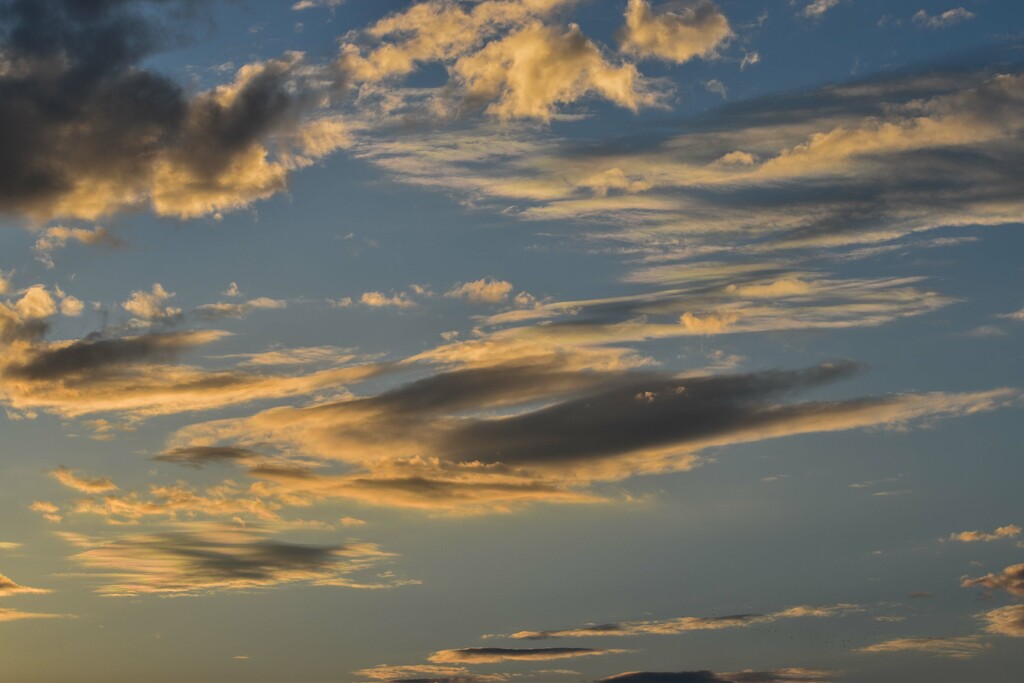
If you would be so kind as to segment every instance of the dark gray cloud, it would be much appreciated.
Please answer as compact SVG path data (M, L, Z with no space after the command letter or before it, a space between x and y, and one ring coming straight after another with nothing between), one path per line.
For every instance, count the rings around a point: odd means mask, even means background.
M222 462L243 462L259 457L258 453L249 449L225 446L194 446L171 449L154 457L154 460L179 464L197 468L208 464Z
M0 211L43 218L64 217L91 218L151 201L159 213L189 216L237 206L282 188L284 168L270 168L252 152L276 133L294 131L301 114L315 105L311 87L296 87L298 61L291 57L266 63L240 76L231 91L213 91L192 97L168 77L140 66L143 60L173 44L201 3L187 0L6 0L0 4L0 181ZM238 164L249 164L260 178L245 180ZM182 194L186 186L193 196Z
M502 419L470 422L442 437L440 448L447 458L458 461L500 462L514 466L611 457L637 450L667 446L684 446L722 435L787 421L799 415L827 414L834 405L826 403L779 406L772 403L787 395L848 376L859 367L852 363L836 363L799 371L779 371L741 375L678 379L663 376L641 377L634 381L520 415Z
M36 349L28 360L7 367L3 373L11 378L41 381L51 381L85 373L99 373L119 366L172 360L188 348L208 339L190 332L161 333L110 339L88 337L65 346Z

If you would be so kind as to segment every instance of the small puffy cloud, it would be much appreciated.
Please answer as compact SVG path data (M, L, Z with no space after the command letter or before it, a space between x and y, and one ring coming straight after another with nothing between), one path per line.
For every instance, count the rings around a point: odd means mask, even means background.
M301 11L321 7L326 7L332 9L336 8L343 4L344 0L299 0L292 5L291 9L294 11Z
M83 313L85 305L81 300L73 296L64 294L58 291L60 295L60 311L62 315L69 317L78 317Z
M591 656L596 656L620 653L622 650L610 650L587 648L502 648L476 647L468 648L444 650L433 653L428 660L437 663L462 663L475 664L494 663L510 661L543 661Z
M405 292L394 293L390 296L382 292L376 291L369 291L362 294L359 300L361 304L374 308L392 307L396 308L405 309L416 307L417 303Z
M642 58L656 58L680 64L698 57L707 59L717 57L717 51L733 34L727 18L711 0L700 0L695 3L679 7L670 5L655 11L648 0L630 0L625 12L626 24L618 35L622 52Z
M42 319L54 315L57 311L57 306L52 296L43 285L36 284L26 289L19 300L15 303L14 308L18 315L25 319Z
M728 97L728 90L724 83L717 79L713 79L702 83L707 91L720 95L723 99Z
M1024 638L1024 605L1013 605L996 609L983 614L983 618L987 623L985 629L988 633L1006 636Z
M809 18L816 19L821 17L827 12L839 4L840 0L812 0L800 10L802 15Z
M1006 567L1000 574L989 574L976 578L962 577L961 586L966 587L981 586L992 589L1002 589L1013 595L1024 596L1024 562Z
M679 319L680 325L689 332L696 334L719 334L725 331L739 320L739 315L732 313L710 313L699 316L686 311Z
M450 298L463 298L475 303L499 304L506 301L514 288L511 282L489 278L484 278L476 281L457 284L444 295Z
M631 194L645 191L651 187L651 183L635 176L628 176L620 167L612 167L583 178L576 182L576 187L588 189L598 197L607 197L609 192L616 191Z
M945 11L937 15L929 15L923 8L913 15L913 21L917 24L921 26L933 29L943 28L949 26L973 19L976 15L963 7L958 7Z
M150 292L139 290L133 291L131 297L120 305L138 319L145 321L157 321L175 317L181 314L181 309L163 305L169 300L175 296L175 292L169 292L159 283L155 283Z
M580 27L574 24L564 30L538 22L534 22L500 39L492 41L477 52L462 57L450 68L463 93L465 105L487 103L486 112L502 120L525 118L549 121L555 116L560 105L573 103L589 95L597 95L621 107L635 111L641 108L660 105L661 97L642 76L635 65L628 63L615 64L609 61L598 46L582 34Z
M223 296L232 297L236 297L241 296L241 292L236 282L232 281L227 288L222 294Z
M104 228L99 226L92 229L80 228L71 228L63 226L53 226L45 229L37 239L33 247L38 259L51 269L54 265L52 252L65 247L70 242L77 242L81 244L113 248L122 247L125 243L117 238Z
M978 531L969 531L953 533L949 536L949 540L968 543L973 542L989 542L1002 539L1013 538L1021 534L1021 527L1012 524L996 528L993 532L989 533Z
M978 656L991 649L992 645L982 641L976 636L954 637L909 638L888 640L862 648L858 651L869 653L918 652L935 656L956 659L971 659Z
M107 493L119 490L109 477L88 477L79 475L70 469L63 466L49 472L52 476L65 486L80 492L91 494Z
M391 14L365 30L365 37L377 42L377 46L366 54L355 44L343 44L341 62L357 81L372 82L406 75L414 71L419 64L431 62L451 63L464 55L473 53L489 40L539 19L543 19L571 4L576 0L483 0L470 6L445 0L429 0L415 3L404 11Z
M29 505L29 509L42 515L45 520L55 523L59 523L63 520L63 516L59 507L52 502L44 501L34 501Z
M759 52L755 51L750 51L752 52L745 53L740 64L740 70L745 70L748 66L753 66L761 62L761 58Z

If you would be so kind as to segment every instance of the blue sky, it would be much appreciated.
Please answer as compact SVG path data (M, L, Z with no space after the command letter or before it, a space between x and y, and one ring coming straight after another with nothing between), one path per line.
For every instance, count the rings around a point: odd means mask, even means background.
M144 0L6 0L0 3L0 450L0 678L21 682L336 682L899 683L1017 682L1024 636L1021 430L1024 312L1021 161L1024 156L1023 12L1013 1L728 0L306 0L299 2Z

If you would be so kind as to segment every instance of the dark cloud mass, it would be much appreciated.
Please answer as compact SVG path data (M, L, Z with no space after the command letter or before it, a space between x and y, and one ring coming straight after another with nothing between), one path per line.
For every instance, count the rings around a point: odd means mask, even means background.
M7 367L3 374L12 378L41 381L56 380L69 376L85 373L97 373L114 367L147 362L167 361L173 359L188 347L196 344L203 337L189 332L154 334L112 339L83 339L67 345L36 350L31 358L23 363Z
M266 161L261 143L273 134L294 130L299 115L312 105L309 88L292 88L299 55L243 70L232 89L217 89L191 98L175 81L139 66L143 59L170 46L170 37L199 4L185 0L9 0L0 4L0 164L5 169L0 182L0 211L42 219L58 217L92 218L151 202L158 213L189 216L235 207L282 188L285 168Z
M480 420L453 433L444 443L443 449L452 459L525 464L609 457L640 449L671 445L680 446L747 428L784 421L796 414L817 410L827 410L827 406L773 407L769 402L773 399L847 376L858 368L852 363L828 364L802 371L765 373L677 380L661 377L639 379L632 383L598 392L526 414L499 420Z

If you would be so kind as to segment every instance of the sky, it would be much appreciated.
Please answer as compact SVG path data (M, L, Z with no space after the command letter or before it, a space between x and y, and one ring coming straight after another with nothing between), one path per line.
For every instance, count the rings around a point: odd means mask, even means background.
M0 0L0 679L20 683L1019 683L1024 660L1024 354L1024 7L1009 0Z

